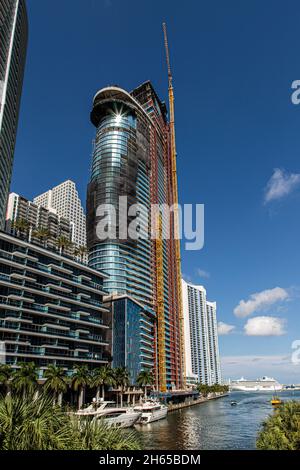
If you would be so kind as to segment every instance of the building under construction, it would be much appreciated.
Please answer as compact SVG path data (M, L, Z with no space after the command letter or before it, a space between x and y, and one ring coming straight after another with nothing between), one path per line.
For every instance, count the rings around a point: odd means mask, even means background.
M147 346L143 351L143 343L139 354L135 353L139 369L154 369L157 388L161 391L184 388L184 372L180 260L180 245L175 235L178 229L177 212L171 212L167 221L163 210L151 215L151 205L155 204L172 206L177 203L177 187L173 92L171 71L169 65L167 41L165 35L169 74L170 114L169 120L165 103L160 100L151 83L147 81L130 92L116 86L111 86L101 89L94 98L91 120L97 130L94 148L90 181L87 196L87 238L90 266L108 273L110 278L105 281L105 288L114 299L118 295L128 295L153 312L156 320L148 331L142 329L141 336ZM121 224L125 223L129 226L133 218L119 206L119 196L128 196L128 205L141 204L148 209L148 217L146 223L148 236L135 239L123 236ZM115 237L107 239L99 239L96 229L98 223L97 208L103 204L112 204L116 209ZM131 364L135 346L128 342L123 366L127 366L126 357L130 358ZM156 237L151 237L152 228L155 227ZM170 234L168 239L164 236L165 232Z

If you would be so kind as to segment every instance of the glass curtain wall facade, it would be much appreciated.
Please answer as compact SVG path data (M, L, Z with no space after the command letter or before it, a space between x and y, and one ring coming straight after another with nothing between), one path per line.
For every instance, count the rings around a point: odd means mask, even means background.
M23 79L26 55L28 30L26 7L24 0L0 0L0 227L4 228L5 214L11 179L16 136Z
M148 370L152 371L155 367L155 347L154 336L156 317L154 312L128 296L122 296L111 299L106 305L112 311L112 327L113 331L112 348L112 367L126 367L129 372L131 383L136 385L136 380L139 374L143 370Z
M150 309L157 311L157 266L155 241L151 240L151 204L172 204L173 194L171 179L170 138L165 105L158 98L150 82L146 82L131 93L117 87L110 87L100 90L94 98L91 120L96 128L96 136L92 164L91 178L87 194L87 243L89 251L89 266L109 273L109 278L105 283L105 289L112 294L127 294ZM178 299L175 279L176 265L173 235L173 219L171 214L171 240L163 240L163 266L166 364L167 388L182 388L182 377L180 364ZM142 204L149 210L145 220L147 236L133 240L122 234L122 227L130 225L135 218L119 208L119 196L126 196L128 207L134 204ZM105 240L99 240L97 233L97 224L100 218L97 214L97 207L102 204L112 204L116 209L115 237ZM167 224L163 217L162 224Z

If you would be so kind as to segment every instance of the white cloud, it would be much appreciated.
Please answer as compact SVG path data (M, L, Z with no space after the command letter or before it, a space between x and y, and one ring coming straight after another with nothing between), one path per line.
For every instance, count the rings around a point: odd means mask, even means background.
M235 328L235 326L234 325L230 325L220 321L218 324L218 334L221 335L227 335L231 333Z
M278 287L272 289L268 289L261 292L252 294L249 300L241 300L234 310L234 313L236 316L241 318L246 317L256 311L260 311L268 309L271 306L278 302L286 300L289 298L289 294L285 289Z
M280 199L286 196L292 192L300 183L300 174L293 173L289 173L284 170L278 169L274 169L273 175L271 177L265 189L265 193L264 202L265 204L271 201Z
M244 327L245 334L248 336L280 336L285 334L285 320L280 318L264 316L252 318L247 321Z
M210 273L204 270L198 268L196 271L198 276L204 278L210 278Z
M252 355L238 356L222 356L222 370L224 378L239 379L242 375L248 379L255 379L259 377L268 376L274 377L276 379L281 383L289 384L294 383L299 383L300 369L300 364L296 365L292 363L291 358L292 351L284 355L256 356Z

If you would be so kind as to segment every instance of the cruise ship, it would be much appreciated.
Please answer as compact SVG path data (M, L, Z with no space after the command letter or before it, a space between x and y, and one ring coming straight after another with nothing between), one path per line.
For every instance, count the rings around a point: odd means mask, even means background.
M234 391L257 392L255 391L262 392L277 392L282 390L283 386L273 378L267 377L266 376L255 380L248 380L243 377L238 380L231 381L229 385L230 386L230 390Z

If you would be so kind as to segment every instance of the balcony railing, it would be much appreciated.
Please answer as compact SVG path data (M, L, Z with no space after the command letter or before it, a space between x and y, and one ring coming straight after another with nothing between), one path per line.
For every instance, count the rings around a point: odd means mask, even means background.
M57 290L53 287L48 287L42 284L35 282L25 281L18 279L12 278L8 275L1 273L0 276L0 280L17 285L21 287L32 289L38 291L44 292L48 294L51 294L60 298L70 299L79 303L87 305L94 305L102 310L106 310L101 302L91 299L85 298L84 300L79 297L83 293L74 294ZM10 293L14 293L17 295L21 295L15 290L11 289ZM25 297L34 299L34 296L30 295L26 293Z
M18 331L19 332L31 332L39 334L41 336L45 335L49 335L59 337L70 338L80 342L92 341L96 343L100 343L104 345L108 345L109 343L103 339L103 337L96 335L88 334L79 334L78 332L72 331L67 332L63 330L54 328L57 325L49 326L35 325L21 324L17 322L11 322L8 320L0 320L0 328Z
M9 348L9 346L6 350L7 355L18 354L25 356L29 354L31 355L44 356L50 356L66 358L81 359L100 360L104 359L101 353L89 353L91 352L77 354L73 351L65 351L61 350L58 352L45 350L45 348L37 347L21 347Z
M91 324L96 326L99 325L108 326L104 324L103 319L99 319L92 316L84 316L84 319L81 318L81 314L76 312L72 312L72 311L67 314L63 314L61 311L57 311L53 308L34 303L35 304L27 304L23 302L23 305L21 305L20 301L4 298L0 298L0 305L14 306L20 309L37 311L43 313L47 313L56 317L57 318L63 318L67 320L71 318L80 322Z
M62 273L58 271L56 272L55 268L51 268L48 266L37 261L33 261L28 258L26 263L25 258L19 258L15 261L15 256L11 253L0 250L0 257L12 261L25 267L27 266L32 268L37 269L49 274L53 273L55 276L62 277L82 286L90 287L104 294L109 294L103 288L102 286L92 281L88 281L84 279L79 279L79 277L73 275L66 272L62 275ZM51 264L55 265L56 263L58 268L61 266L53 260L51 260ZM87 266L81 262L83 266ZM66 268L63 266L64 269L68 269Z

